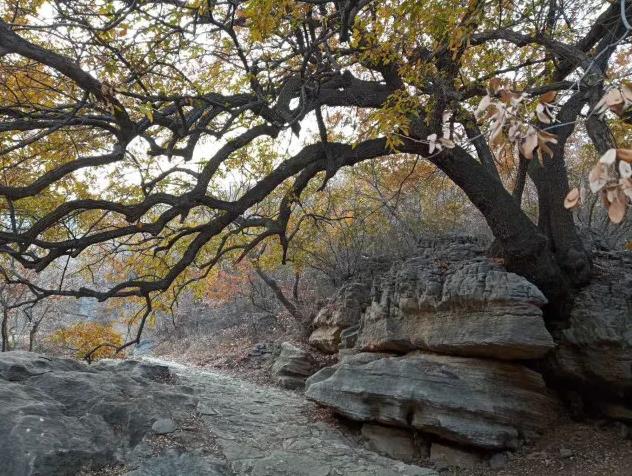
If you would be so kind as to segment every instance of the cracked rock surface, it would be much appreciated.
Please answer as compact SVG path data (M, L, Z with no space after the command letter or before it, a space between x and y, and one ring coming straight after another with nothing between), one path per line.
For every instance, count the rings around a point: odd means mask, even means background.
M299 394L249 383L229 376L178 366L169 367L160 361L143 361L103 362L90 366L74 361L25 352L0 353L0 458L3 476L111 474L135 476L210 475L292 475L296 476L373 475L435 476L435 471L385 458L365 449L343 432L313 417L314 405ZM171 432L162 435L151 426L162 420L171 420Z
M263 387L223 375L180 367L175 367L176 372L181 380L195 389L195 394L199 399L198 410L206 426L215 436L218 447L226 463L228 474L260 476L286 475L305 476L363 475L388 476L402 475L419 476L435 476L435 471L407 464L384 457L365 449L342 432L323 422L316 421L309 415L315 406L300 395L279 389Z

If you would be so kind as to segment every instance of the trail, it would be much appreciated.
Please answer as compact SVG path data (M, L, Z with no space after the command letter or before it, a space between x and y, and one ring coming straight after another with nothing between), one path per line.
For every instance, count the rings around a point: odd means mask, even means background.
M206 427L216 442L226 468L236 475L267 476L285 475L300 476L369 475L384 476L437 476L434 470L414 466L383 457L365 449L344 433L324 422L315 420L310 414L316 406L297 393L257 385L240 379L214 372L190 368L179 364L149 357L144 357L150 362L169 366L178 377L179 383L193 388L199 401L198 410Z

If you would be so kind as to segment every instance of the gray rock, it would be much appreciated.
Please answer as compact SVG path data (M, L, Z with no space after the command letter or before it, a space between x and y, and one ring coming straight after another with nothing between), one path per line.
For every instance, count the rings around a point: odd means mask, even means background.
M489 461L488 461L490 468L494 470L498 470L503 468L507 465L508 461L508 456L506 452L499 452L501 453L496 453L490 457Z
M340 340L339 349L351 349L355 347L357 340L359 332L359 325L357 325L344 329L340 334Z
M574 453L571 449L565 448L560 448L559 453L561 458L571 458L574 454Z
M128 362L123 363L105 362L92 366L73 361L24 352L0 353L0 460L3 464L2 473L8 476L77 474L82 469L95 470L107 465L117 464L128 450L137 445L150 430L153 421L161 414L184 415L195 408L196 402L190 395L179 391L179 387L156 382L149 377L164 374L164 369L147 364Z
M472 246L459 250L460 243L441 242L421 250L420 255L395 266L381 280L380 291L362 317L357 345L361 350L405 352L418 349L454 355L485 357L510 360L541 358L554 347L553 339L544 326L541 308L547 300L536 287L520 276L506 271L498 264L479 255L481 251Z
M223 476L230 474L224 462L212 457L196 455L185 453L179 453L172 451L168 451L167 454L154 457L142 462L139 468L126 473L125 476L172 476L176 475L197 476Z
M621 404L617 404L609 402L601 402L598 406L599 410L607 417L614 420L618 420L630 423L632 423L632 408L628 406Z
M309 343L325 353L333 353L337 352L343 330L353 327L358 325L362 313L370 303L370 283L364 282L351 282L342 286L330 300L328 304L320 310L313 322L315 329L309 339Z
M620 438L624 439L628 439L632 438L632 430L629 426L622 422L616 421L618 422L614 422L614 428Z
M306 381L306 396L321 404L332 407L336 412L354 420L417 429L456 443L497 450L517 447L522 439L530 439L556 420L559 403L546 389L543 379L539 374L520 365L489 360L438 355L416 352L400 357L363 353L348 357L335 366L323 369Z
M158 343L152 340L144 339L134 346L132 353L133 357L138 357L148 355L150 355L153 350L158 344Z
M557 349L550 359L553 373L558 377L568 380L581 387L594 391L598 388L602 398L620 398L622 402L629 401L632 396L632 252L596 252L594 258L594 277L589 285L581 289L576 297L571 312L569 326L561 332Z
M303 388L306 378L313 374L317 369L315 362L309 353L299 348L288 342L284 342L281 346L281 351L274 363L271 370L272 376L275 381L284 387L294 389Z
M378 453L391 458L407 462L411 462L417 459L421 456L420 449L416 447L413 435L410 431L398 428L388 427L372 424L364 424L361 430L361 434L366 441L369 448Z
M366 476L439 476L432 470L387 458L367 449L348 434L327 423L315 421L313 415L316 406L297 393L271 387L262 387L252 383L217 373L193 369L177 368L178 380L195 387L203 406L214 409L201 419L215 438L214 446L218 448L219 458L226 461L227 470L225 474L269 476L359 475Z
M430 461L440 465L454 466L462 468L475 468L483 463L484 459L481 455L471 451L438 443L432 443L430 453Z
M21 381L29 379L31 377L54 371L59 371L63 372L67 371L88 370L80 363L69 359L51 358L38 354L21 351L4 352L0 361L0 379L11 381Z
M172 433L178 429L174 421L170 418L159 418L153 423L151 428L155 433L160 435Z
M323 353L333 354L337 352L340 342L340 336L343 328L336 326L328 326L324 327L319 327L313 331L309 338L309 343Z

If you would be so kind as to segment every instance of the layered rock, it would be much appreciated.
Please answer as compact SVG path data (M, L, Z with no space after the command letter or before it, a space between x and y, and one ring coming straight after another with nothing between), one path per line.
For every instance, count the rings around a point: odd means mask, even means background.
M393 268L381 281L380 291L362 317L356 346L359 350L405 352L418 349L454 355L485 357L507 360L541 358L554 347L554 343L544 324L541 307L546 303L546 299L536 286L516 274L507 272L497 263L482 256L482 249L473 241L462 240L432 243L421 249L419 255Z
M370 283L365 281L347 283L340 288L325 307L320 310L313 323L315 329L309 339L309 343L325 353L337 353L341 340L341 334L344 330L358 325L362 314L370 302Z
M556 399L549 393L540 374L516 364L483 359L457 357L418 352L402 356L390 356L382 354L362 353L345 359L336 366L323 369L306 381L306 394L309 398L332 408L340 414L354 420L416 429L456 443L494 450L517 447L521 440L531 438L555 420L558 408Z
M2 464L2 474L11 475L75 474L84 469L96 469L119 462L121 454L138 445L145 435L151 433L153 424L163 418L170 418L176 422L195 409L196 402L186 388L164 383L172 376L166 367L130 361L123 363L103 363L91 367L74 361L49 357L27 352L10 352L0 354L0 460Z
M575 299L568 327L560 332L557 350L551 357L552 371L556 378L562 377L574 384L597 393L599 397L607 397L632 398L632 252L596 252L594 258L594 276L589 285L580 290Z
M391 458L407 462L412 462L424 456L427 456L427 450L423 445L416 443L413 433L403 429L373 424L364 424L361 429L361 434L368 448L378 453Z
M271 372L273 379L278 383L286 388L295 389L303 388L306 378L312 375L317 369L316 363L309 353L285 341L281 346L281 350L272 367Z

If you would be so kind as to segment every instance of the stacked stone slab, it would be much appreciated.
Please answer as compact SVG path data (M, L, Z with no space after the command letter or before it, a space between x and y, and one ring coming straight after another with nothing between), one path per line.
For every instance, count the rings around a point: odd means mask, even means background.
M566 387L578 389L583 396L610 417L632 423L632 252L608 252L598 251L594 253L593 278L589 285L580 290L575 299L567 328L561 330L556 338L558 344L554 353L549 355L550 372L557 381L564 381Z
M504 269L501 264L484 256L482 245L475 240L461 238L423 243L417 256L392 267L374 288L371 301L361 315L353 354L347 351L340 364L322 370L306 381L306 396L354 420L417 430L443 441L495 451L516 448L521 441L530 439L553 422L558 412L558 401L547 388L541 375L525 366L525 360L541 359L556 346L545 326L541 309L547 300L536 287L525 279Z
M317 365L308 352L288 342L284 342L281 346L281 350L279 355L272 366L271 373L274 380L279 384L284 387L292 389L302 389L306 379L316 371Z
M370 303L370 285L365 282L353 281L342 286L326 306L319 311L313 323L315 328L309 339L309 343L324 353L336 353L341 343L341 334L348 329L353 329L357 334L357 328L362 314Z

